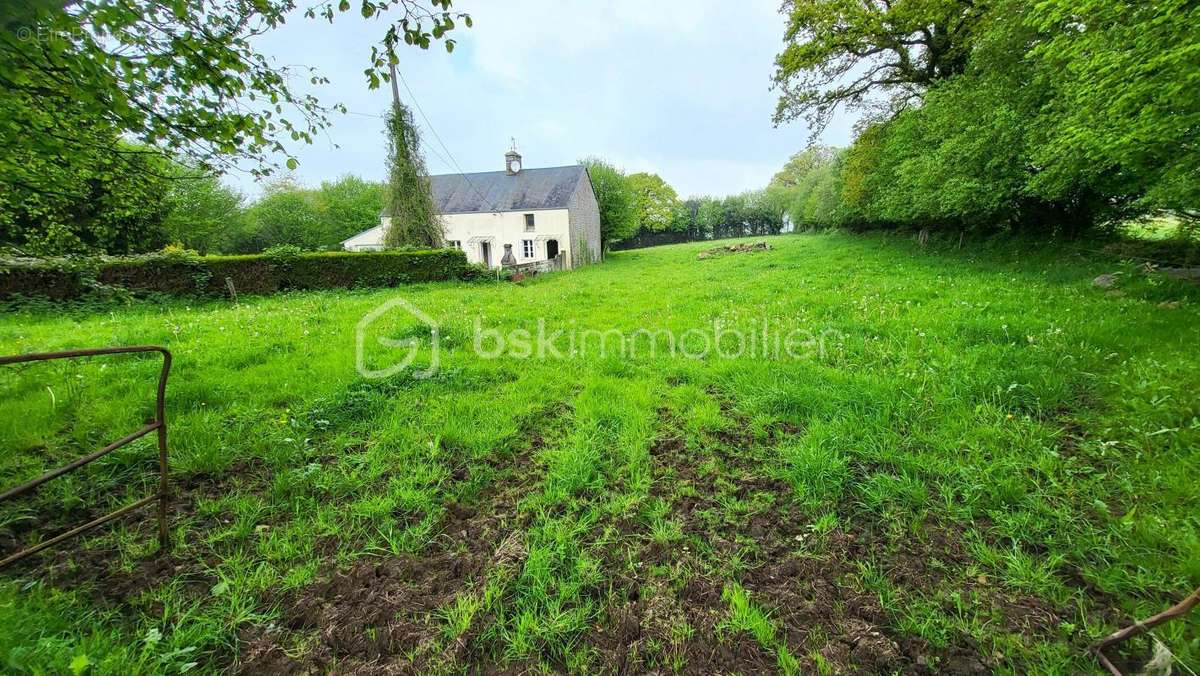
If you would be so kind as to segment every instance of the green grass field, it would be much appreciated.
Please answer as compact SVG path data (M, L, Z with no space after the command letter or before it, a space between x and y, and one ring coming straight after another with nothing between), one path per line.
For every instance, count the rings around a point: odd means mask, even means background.
M1165 609L1200 583L1200 292L1121 264L1039 244L917 246L910 238L826 234L770 237L774 250L696 260L701 243L618 253L602 265L513 284L431 284L390 290L296 293L241 301L176 301L85 309L25 308L0 321L0 354L116 344L163 343L176 357L167 398L174 480L172 550L160 556L150 510L0 572L0 658L7 672L352 671L642 671L833 673L1096 672L1087 645L1129 620ZM151 414L157 365L153 358L118 357L0 369L0 486L10 486L130 432ZM0 545L6 553L154 490L154 446L146 439L0 508ZM355 369L355 326L366 313L401 296L439 323L438 373L430 378L363 379ZM725 331L803 335L798 354L669 353L666 334L699 336L718 321ZM519 341L496 359L475 350L475 329L537 332L587 335L576 355L524 354ZM395 353L374 337L417 340L421 368L433 358L429 335L404 312L392 312L367 330L367 365L385 366ZM1160 627L1154 634L1186 667L1200 668L1200 615ZM1139 638L1119 656L1127 666L1150 656L1151 642ZM603 341L639 332L644 341L622 355ZM1092 287L1093 276L1120 271L1113 291Z

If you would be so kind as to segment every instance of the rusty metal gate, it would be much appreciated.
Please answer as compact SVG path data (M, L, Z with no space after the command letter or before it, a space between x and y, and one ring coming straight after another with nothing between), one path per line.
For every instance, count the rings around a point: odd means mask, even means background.
M1 568L95 528L152 503L158 501L158 529L161 552L167 550L170 544L167 526L167 509L169 497L168 457L167 446L167 425L165 417L165 397L167 381L171 365L171 353L162 346L125 346L6 356L0 357L0 365L129 353L158 352L164 357L157 387L155 416L139 429L104 447L28 482L0 493L0 502L18 497L55 478L84 466L152 432L157 432L160 477L157 492L40 543L6 557L0 563Z

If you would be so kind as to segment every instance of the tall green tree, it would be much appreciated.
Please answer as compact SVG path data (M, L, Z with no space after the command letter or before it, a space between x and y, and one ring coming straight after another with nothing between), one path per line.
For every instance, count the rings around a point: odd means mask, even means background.
M777 56L774 83L781 93L774 118L777 124L800 118L808 119L814 136L825 128L839 107L860 108L873 102L876 95L885 97L887 111L896 112L920 100L921 95L936 83L964 72L987 4L971 0L786 0L780 11L787 16L784 50Z
M179 167L176 178L171 182L167 200L168 209L163 224L167 240L204 254L229 250L233 244L232 238L244 228L244 197L237 191L223 184L217 176Z
M633 195L622 171L610 163L596 157L588 157L579 162L586 167L596 196L600 213L602 246L606 249L613 243L630 238L636 233L638 224Z
M325 181L315 188L300 185L292 175L285 174L267 183L261 196L245 208L241 207L241 196L220 184L211 176L199 181L191 181L176 199L168 221L171 240L199 250L245 253L258 252L273 246L286 244L312 250L338 250L343 239L379 224L381 206L386 192L384 184L347 175L333 181ZM197 221L211 224L211 237L203 237L192 224Z
M672 221L669 230L681 234L684 239L688 240L699 239L696 216L699 208L699 200L695 198L690 198L679 201L672 214Z
M419 135L410 111L396 99L386 120L388 180L388 203L386 211L391 223L385 234L385 244L390 247L408 246L421 247L441 247L443 243L443 226L432 199L429 177L420 150Z
M1183 0L1134 4L1117 0L991 0L985 3L945 0L841 2L837 0L796 0L788 3L787 45L777 60L776 83L782 89L776 121L805 116L819 124L838 107L882 101L891 104L872 109L835 176L792 181L792 166L778 178L797 192L790 212L797 224L811 219L810 212L833 187L840 194L834 220L850 225L996 229L1071 234L1164 209L1191 220L1200 215L1200 98L1191 94L1200 87L1194 44L1200 43L1200 8Z
M246 211L247 229L240 234L235 245L236 251L240 253L258 252L273 246L285 244L311 250L321 248L327 239L322 220L313 192L300 187L291 175L283 175L267 185L263 193Z
M775 212L785 214L795 229L804 230L836 226L841 199L841 166L844 150L827 146L815 145L793 155L781 170L774 175L761 197L762 202Z
M1028 55L1045 66L1038 72L1052 92L1037 122L1038 139L1030 158L1039 171L1031 178L1031 190L1051 199L1070 194L1081 183L1104 185L1107 193L1135 197L1143 209L1167 209L1192 219L1200 219L1200 87L1200 4L1186 0L1159 0L1155 2L1123 2L1115 0L1046 0L1029 4L1023 22L1036 32Z
M60 2L30 0L4 4L4 37L0 42L0 82L5 90L0 140L5 148L41 156L111 154L115 147L98 139L62 132L75 126L60 124L67 110L153 148L160 148L204 169L228 167L237 158L249 159L252 171L266 171L273 153L287 153L286 140L311 142L312 136L328 125L328 115L343 107L323 105L316 97L296 92L290 82L296 69L280 66L255 49L254 38L279 26L300 7L294 0L213 3L202 0L180 0L168 3L139 0L99 0ZM400 43L427 48L439 38L452 50L455 42L446 36L467 16L451 12L451 0L358 0L352 4L364 18L391 17L379 43L373 46L365 72L369 87L379 87ZM305 16L330 21L353 7L347 2L320 2L303 10ZM307 83L322 84L326 79L304 68Z
M721 199L710 196L703 196L697 199L697 205L695 215L695 228L699 238L715 238L720 230L722 223L723 212Z
M741 237L747 235L747 200L745 194L725 196L720 205L720 222L714 233L715 238Z
M768 235L777 234L782 230L785 211L782 204L775 200L764 190L757 190L744 193L740 196L744 204L742 214L746 235Z
M386 200L386 186L381 182L367 181L354 175L345 175L335 180L322 182L315 194L317 207L323 221L327 235L326 248L335 248L345 239L379 224L381 210Z
M842 171L844 152L839 152L829 162L817 168L806 176L802 183L796 188L786 207L788 216L795 228L802 229L817 229L834 227L843 224L844 212L842 205Z
M125 254L146 252L159 248L167 242L163 221L169 209L167 197L174 179L172 165L155 151L119 140L112 129L101 126L88 126L78 119L79 124L70 134L91 138L95 143L113 143L114 153L80 158L51 158L32 153L28 148L19 146L2 151L9 162L22 165L22 171L5 174L0 169L0 247L12 248L24 253L42 256L99 253ZM52 182L58 189L44 190L38 181ZM30 172L37 173L37 178L27 182Z
M641 229L650 232L660 232L670 229L674 220L675 211L679 205L678 193L657 174L638 172L630 175L625 179L633 198L635 216Z
M793 188L803 182L808 175L819 168L833 161L839 151L831 146L816 144L792 155L782 169L773 176L769 184L772 187Z
M311 141L343 107L297 90L295 81L317 86L328 81L312 69L280 66L256 50L257 38L302 11L309 18L331 21L354 8L365 18L388 18L365 66L367 85L379 87L401 44L427 48L437 39L453 50L450 32L470 17L451 11L451 0L325 0L303 10L295 0L262 0L233 2L122 0L22 0L0 3L0 187L1 199L30 205L6 218L11 233L24 209L72 214L68 221L37 217L26 222L44 232L17 236L45 251L88 250L98 245L113 253L141 249L153 243L147 215L115 204L116 197L156 178L145 157L148 153L216 174L238 166L262 176L273 171L273 158L282 155L290 169L297 164L289 143Z

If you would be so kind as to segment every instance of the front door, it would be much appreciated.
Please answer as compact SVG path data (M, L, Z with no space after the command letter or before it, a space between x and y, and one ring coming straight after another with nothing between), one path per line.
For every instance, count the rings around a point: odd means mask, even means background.
M552 260L558 255L559 249L557 240L551 239L546 242L547 259Z
M491 267L491 257L490 242L480 242L480 254L482 263L487 267Z

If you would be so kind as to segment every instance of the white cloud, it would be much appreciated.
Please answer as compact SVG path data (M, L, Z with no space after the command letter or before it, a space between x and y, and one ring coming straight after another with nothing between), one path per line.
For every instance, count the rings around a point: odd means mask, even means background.
M712 195L719 196L763 188L780 166L771 162L755 162L717 159L679 160L668 158L649 158L639 157L623 164L629 172L645 171L659 174L676 189L681 197Z
M514 83L528 83L536 79L541 65L548 61L585 55L601 59L618 57L636 41L644 42L645 53L666 46L701 45L716 39L722 26L714 19L721 8L727 8L727 4L709 0L702 2L646 2L642 0L619 0L608 2L545 2L541 0L515 0L503 3L490 2L473 5L459 3L455 8L470 12L481 29L463 39L474 45L474 61L479 68Z
M511 0L504 2L458 0L453 7L472 14L475 26L454 31L459 46L452 55L436 46L428 51L409 49L401 53L401 70L432 126L421 119L429 168L438 173L454 171L450 155L464 171L499 169L511 135L515 136L529 167L567 164L589 155L608 157L632 170L656 171L683 193L725 194L761 186L808 138L802 123L774 129L770 121L776 96L768 89L774 56L781 46L783 22L771 3L751 2L614 0L609 2ZM362 73L372 43L381 37L386 24L343 17L332 25L298 19L262 41L263 49L285 63L311 63L334 81L322 98L345 103L357 113L380 114L388 107L389 91L367 91ZM383 176L382 120L352 114L339 118L317 144L299 149L300 179L313 183L349 172L376 179ZM847 142L849 123L834 124L826 138L834 142ZM441 147L430 129L435 129L450 152ZM414 97L402 89L402 97L411 105Z

